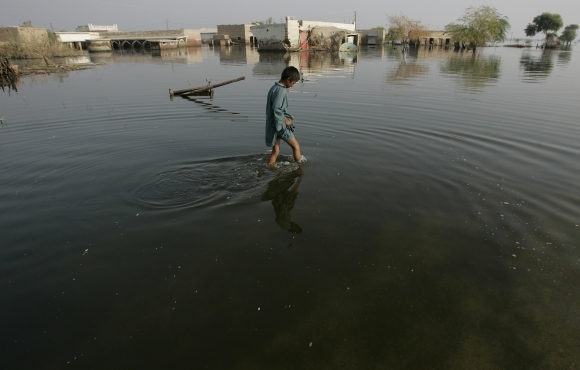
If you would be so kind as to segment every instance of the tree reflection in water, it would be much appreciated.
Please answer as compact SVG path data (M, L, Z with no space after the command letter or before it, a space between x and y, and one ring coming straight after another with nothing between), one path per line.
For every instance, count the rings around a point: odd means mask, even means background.
M295 170L287 173L282 173L268 183L268 187L262 198L263 201L271 200L275 211L275 220L279 227L293 233L299 234L303 231L299 225L292 221L290 213L294 206L302 180L304 172L300 167Z
M548 77L553 69L554 64L553 59L555 52L549 49L545 49L539 56L533 54L529 52L522 54L520 61L520 67L524 73L522 80L525 82L537 82Z
M454 76L458 84L467 90L472 90L479 91L484 87L496 82L499 79L501 70L501 58L495 55L473 54L456 54L450 57L445 64L442 65L441 70L442 73Z
M568 65L571 60L572 53L569 46L565 50L561 50L558 54L558 60L557 62L558 66L564 66Z
M398 64L396 68L392 69L387 76L387 81L391 83L398 84L403 84L405 80L414 79L420 76L428 74L429 68L428 63L419 62L415 59L408 58L410 59L404 59Z

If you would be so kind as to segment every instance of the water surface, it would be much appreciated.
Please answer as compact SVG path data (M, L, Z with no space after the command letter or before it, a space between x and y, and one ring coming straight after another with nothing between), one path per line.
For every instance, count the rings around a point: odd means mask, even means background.
M128 52L90 56L91 60L105 64L91 70L22 78L17 92L8 88L0 95L0 226L1 357L8 368L61 368L68 364L86 368L313 368L392 368L396 369L459 368L561 369L578 367L580 255L578 250L580 134L577 87L580 82L580 63L571 50L481 48L476 55L441 49L366 48L351 56L334 53L277 54L236 47L210 49L205 47L154 55ZM289 147L283 146L278 169L265 168L264 123L265 94L287 65L299 67L305 79L290 91L290 111L296 119L296 134L308 162L300 168L291 162ZM215 89L214 95L169 99L169 91L242 77L246 80Z

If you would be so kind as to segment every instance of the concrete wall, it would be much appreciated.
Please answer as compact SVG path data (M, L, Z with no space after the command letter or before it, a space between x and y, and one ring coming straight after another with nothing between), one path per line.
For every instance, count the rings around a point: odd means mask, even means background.
M446 46L453 46L453 43L451 41L451 34L444 31L437 31L429 31L429 36L425 37L420 40L420 45Z
M241 24L237 25L217 25L217 34L225 35L229 35L229 37L233 42L249 44L250 42L250 37L254 36L251 29L252 25L246 24Z
M183 32L186 37L187 35L187 46L200 46L202 41L201 36L201 34L199 30L189 29L183 29Z
M13 42L18 41L19 37L18 28L16 27L7 27L3 28L0 28L0 42Z
M332 27L350 31L354 32L356 27L354 23L341 23L329 22L311 21L307 21L303 20L299 22L300 24L300 30L303 31L309 30L315 27L321 27L328 28Z
M213 36L218 34L216 33L218 32L213 33L209 33L205 32L204 33L200 33L201 37L201 42L203 43L207 43L211 42L212 39L213 41Z
M55 32L61 42L81 42L92 39L96 39L100 37L98 32Z
M361 40L361 44L366 45L367 43L367 35L372 34L377 36L375 45L383 44L385 41L386 35L386 31L383 29L368 29L366 30L356 30L357 33L359 33Z
M45 28L25 27L7 27L3 28L0 28L0 42L14 42L18 41L25 42L48 42L48 33Z
M28 42L48 42L48 34L47 29L43 28L23 27L18 27L19 31L20 40Z
M290 43L290 47L294 48L300 46L300 22L289 17L287 19L287 31L286 35L287 41L288 39Z
M251 29L253 35L257 40L259 48L265 50L286 50L284 47L283 42L286 38L286 24L269 24L267 25L262 25L252 26Z

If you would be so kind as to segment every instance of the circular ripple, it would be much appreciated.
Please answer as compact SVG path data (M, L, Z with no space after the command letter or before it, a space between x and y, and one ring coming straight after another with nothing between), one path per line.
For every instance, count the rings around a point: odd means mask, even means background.
M146 184L137 190L136 195L137 201L145 206L160 209L216 206L226 204L234 204L256 200L260 200L261 194L266 190L269 181L282 172L289 172L298 168L298 164L280 156L281 160L276 167L272 168L266 165L268 154L256 154L247 156L224 158L181 166L177 168L170 169L156 175Z

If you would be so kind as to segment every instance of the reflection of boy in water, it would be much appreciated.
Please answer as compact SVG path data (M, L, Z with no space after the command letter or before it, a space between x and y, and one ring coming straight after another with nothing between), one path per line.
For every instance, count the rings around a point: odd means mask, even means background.
M301 184L303 172L301 168L299 168L294 171L285 175L280 176L269 182L267 192L263 195L262 200L268 200L272 199L272 203L276 215L275 220L279 227L290 232L298 234L302 232L302 228L297 224L291 221L290 211L293 209L298 193L299 188Z

